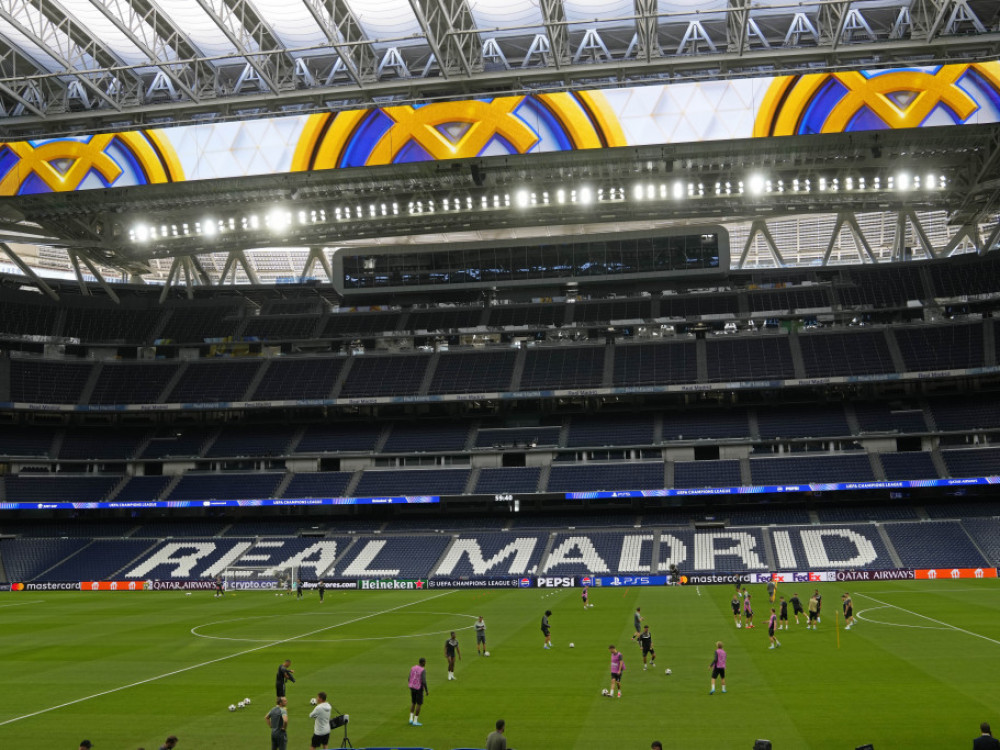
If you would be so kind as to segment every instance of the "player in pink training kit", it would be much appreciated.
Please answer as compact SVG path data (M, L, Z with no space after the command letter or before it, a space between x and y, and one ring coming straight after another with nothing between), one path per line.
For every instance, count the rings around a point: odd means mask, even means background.
M710 665L712 668L712 673L710 695L715 693L715 688L716 678L721 678L721 687L722 693L726 693L725 673L727 656L723 648L723 642L717 642L713 660Z
M411 710L409 723L413 726L422 726L418 719L422 705L424 695L430 693L427 685L425 665L427 660L420 658L417 665L414 665L409 672L408 685L410 689L411 697Z
M777 618L775 608L772 607L770 617L768 623L768 631L770 643L769 649L773 649L777 646L781 645L779 641L776 640L775 633Z
M614 696L617 688L617 697L621 698L621 676L625 667L622 653L618 651L613 644L608 648L611 653L611 689L607 697Z
M754 628L753 621L753 611L751 603L751 598L749 593L744 594L744 627L748 629Z

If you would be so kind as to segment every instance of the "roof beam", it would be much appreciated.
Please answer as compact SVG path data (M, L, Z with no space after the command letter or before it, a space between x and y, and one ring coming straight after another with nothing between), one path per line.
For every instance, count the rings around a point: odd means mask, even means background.
M571 53L568 35L568 22L562 0L539 0L539 7L542 13L543 22L549 42L551 58L551 64L555 69L560 70L571 64Z
M410 4L423 30L443 76L449 77L457 73L470 77L482 68L482 43L476 30L474 18L466 0L410 0Z
M61 74L73 75L82 87L113 109L120 112L124 105L139 103L142 99L142 80L136 73L123 74L124 65L98 40L91 37L85 29L67 15L55 0L0 0L0 17L46 52L65 69Z
M336 51L344 67L356 87L362 88L368 83L377 80L376 71L377 59L370 42L365 36L360 24L350 8L344 0L302 0L314 19Z
M635 19L637 50L637 58L649 62L655 57L663 56L658 40L658 22L657 13L658 9L657 0L633 0L635 15Z
M157 56L153 59L177 61L169 66L174 76L182 81L195 95L195 102L214 97L217 92L217 71L214 65L204 59L204 54L190 42L186 35L175 24L170 15L165 13L151 0L123 0L129 10L121 15L136 34L140 35L140 29L149 28L154 36L148 39L143 31L141 37L147 39L146 44ZM113 8L122 5L122 0L91 0Z
M66 87L59 79L46 77L35 78L44 70L41 65L31 59L20 50L8 43L6 39L0 36L0 69L7 73L7 82L0 82L0 91L15 101L13 109L27 110L38 117L44 118L53 105L65 101ZM7 117L11 115L4 107L2 114Z
M290 74L294 69L294 62L282 51L284 47L264 20L248 0L196 0L211 18L244 59L270 94L276 94L284 89L294 87L294 80Z
M149 21L149 15L159 11L148 5L141 9L127 0L91 0L92 4L134 44L163 74L169 80L172 87L178 94L183 94L190 102L199 103L201 94L197 91L197 77L183 76L185 68L191 68L188 64L178 61L179 51L162 36ZM210 81L215 76L209 76Z

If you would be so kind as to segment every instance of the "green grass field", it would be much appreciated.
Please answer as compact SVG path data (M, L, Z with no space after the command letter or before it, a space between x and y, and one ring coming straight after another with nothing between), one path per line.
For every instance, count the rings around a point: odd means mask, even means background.
M758 617L756 630L735 630L729 607L731 586L593 590L593 609L581 609L579 590L526 590L386 592L329 592L322 606L313 592L300 601L263 592L241 593L217 600L209 593L16 593L0 599L0 643L4 656L0 733L1 748L74 748L86 737L100 750L154 749L172 732L180 737L180 750L270 747L263 716L273 703L274 674L281 659L291 658L298 682L289 686L289 748L307 749L312 731L309 698L324 689L336 708L351 715L349 737L355 746L481 747L496 718L507 719L509 744L517 750L608 747L645 749L657 738L668 748L751 748L756 737L771 739L775 748L852 748L870 741L878 749L967 747L984 719L1000 728L995 666L1000 655L1000 588L995 580L821 584L825 611L818 633L795 627L780 636L782 648L768 651L764 586L752 586ZM428 659L429 694L422 713L423 727L408 727L407 671L420 655ZM658 653L657 668L643 672L638 648L630 642L632 611L641 605ZM728 693L709 696L709 663L716 639L724 641L729 654ZM605 699L611 642L623 649L627 665L621 699ZM847 588L863 621L848 633L836 627L834 615ZM442 647L450 629L457 629L464 657L448 683ZM476 657L473 618L485 615L491 658ZM538 619L551 608L554 649L543 651ZM226 707L247 696L254 702L248 709L230 714ZM342 735L335 731L330 746L339 747ZM808 585L796 586L806 600Z

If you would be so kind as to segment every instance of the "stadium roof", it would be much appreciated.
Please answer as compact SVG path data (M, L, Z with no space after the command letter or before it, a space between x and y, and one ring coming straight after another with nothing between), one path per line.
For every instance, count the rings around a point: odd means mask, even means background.
M0 0L0 138L10 141L213 124L489 97L757 79L770 76L898 67L927 69L947 63L986 63L1000 59L1000 9L994 0L823 0L811 3L765 0L226 0ZM611 231L709 221L729 226L735 260L747 266L902 259L904 245L917 257L988 248L995 244L1000 140L995 125L780 139L732 139L508 157L485 156L449 164L430 162L259 176L74 193L22 195L0 200L0 234L14 263L100 277L113 269L160 280L188 277L216 283L227 267L240 282L300 275L309 259L353 244L446 244L455 236L480 239L571 232ZM158 226L193 224L206 205L223 208L240 221L290 203L311 210L334 195L347 196L357 214L335 226L324 222L276 237L235 233L207 244L203 238L138 246L125 241L143 215ZM585 185L615 193L599 206L517 212L518 198ZM900 174L933 178L936 190L850 192L845 181L862 175L898 187ZM678 207L641 201L639 186L703 198ZM440 211L441 201L476 201L476 211ZM399 206L404 218L388 222L381 205ZM811 180L812 190L790 194L795 180ZM408 209L420 197L438 211ZM511 210L480 211L483 199ZM830 230L809 236L817 223Z

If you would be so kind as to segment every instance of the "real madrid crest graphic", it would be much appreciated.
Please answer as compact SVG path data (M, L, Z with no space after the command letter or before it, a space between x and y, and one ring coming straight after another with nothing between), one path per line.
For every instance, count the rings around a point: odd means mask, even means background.
M170 143L153 131L128 132L100 134L78 138L66 138L0 143L0 196L72 191L92 188L133 186L180 181L184 179L180 163Z
M993 109L986 121L993 122L1000 107L1000 62L991 62L879 71L852 71L780 77L771 83L755 119L754 136L759 137L922 127L933 125L953 125L970 123L983 108Z
M342 167L356 167L408 162L549 151L560 151L626 145L626 140L614 114L599 91L521 96L427 104L420 106L399 106L311 116L298 143L292 166L293 171Z

